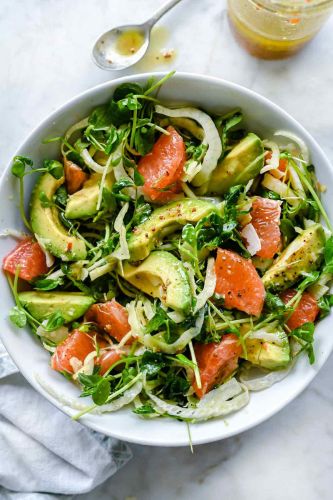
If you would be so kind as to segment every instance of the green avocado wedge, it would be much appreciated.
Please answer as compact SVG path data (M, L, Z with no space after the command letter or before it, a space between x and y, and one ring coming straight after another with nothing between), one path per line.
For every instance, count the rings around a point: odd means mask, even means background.
M130 283L138 289L147 294L155 298L159 298L164 305L182 313L187 314L190 310L192 301L192 297L190 285L187 273L182 263L173 254L163 251L154 251L142 262L137 267L126 262L123 266L123 277Z
M286 289L300 279L301 276L318 269L322 261L325 242L325 233L323 227L319 224L314 224L304 231L292 241L275 261L271 267L267 270L262 279L265 288L280 291Z
M274 370L281 369L287 366L290 360L290 348L288 338L285 332L282 329L277 333L280 339L280 343L275 343L257 339L250 338L246 339L247 360L253 364L270 370Z
M66 207L65 214L66 218L71 219L77 219L82 218L84 219L92 217L97 213L97 206L99 195L102 175L94 172L80 190L69 196ZM110 190L112 186L112 177L109 173L105 179L104 189L105 188Z
M195 223L211 213L218 211L218 207L211 202L195 199L186 198L178 201L173 202L155 210L145 222L134 228L128 242L131 261L137 261L145 259L149 254L160 242L164 237L176 230L180 227L188 223Z
M45 320L52 314L60 311L66 323L77 319L84 315L87 310L95 301L93 297L85 295L79 292L47 292L28 291L19 293L19 299L21 303L37 321L41 321Z
M53 197L57 190L64 183L64 178L56 179L49 173L44 173L38 180L32 193L30 204L30 218L32 230L38 237L43 246L56 257L60 258L65 261L85 260L87 252L85 244L81 239L68 233L66 229L60 221L58 208L52 203ZM50 202L50 206L43 206L42 198L46 198Z
M231 187L239 184L244 185L259 174L264 164L264 150L262 140L256 135L250 132L246 137L241 140L227 155L223 160L219 162L212 174L205 192L220 194L225 194Z

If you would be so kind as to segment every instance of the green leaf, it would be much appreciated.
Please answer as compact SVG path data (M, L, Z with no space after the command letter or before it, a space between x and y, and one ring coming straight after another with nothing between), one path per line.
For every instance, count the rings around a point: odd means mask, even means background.
M118 86L115 90L113 95L113 99L116 101L122 100L123 99L129 95L134 95L139 94L140 96L143 92L143 89L139 84L130 82L128 83L124 83Z
M193 369L196 368L196 364L192 361L188 359L185 355L181 354L177 354L176 357L177 359L182 365L187 366Z
M105 378L102 378L95 387L95 389L92 395L93 402L98 405L102 405L105 404L110 394L110 385L109 381Z
M156 413L156 412L153 407L149 404L145 404L133 410L132 409L133 413L140 415L148 415Z
M119 136L117 132L117 130L113 125L110 129L105 148L105 152L107 155L111 154L115 150L119 143Z
M329 237L331 238L328 238L325 244L324 251L324 256L325 264L324 271L322 272L329 273L333 273L333 236Z
M309 286L313 284L319 279L320 275L321 274L317 271L314 271L314 272L307 274L306 278L299 284L297 288L299 291L303 291Z
M321 297L317 300L317 304L321 311L320 314L320 319L324 318L326 316L330 313L331 308L333 305L333 295L328 294Z
M59 179L64 175L64 171L63 164L60 162L56 160L44 160L43 165L47 172L51 174L54 178Z
M182 233L182 239L186 242L191 246L197 245L196 244L196 231L194 227L190 224L186 224L183 228Z
M34 288L38 290L42 290L47 291L52 290L63 284L63 281L61 277L60 278L54 279L50 279L46 278L44 279L40 279L34 282Z
M9 313L9 318L12 323L19 328L23 328L26 325L27 321L27 317L25 311L16 306L12 307Z
M150 334L154 332L159 330L167 321L170 321L170 319L162 308L158 307L155 314L151 320L149 320L149 321L145 327L146 334Z
M186 152L186 156L188 160L190 158L196 161L201 161L205 155L208 148L209 147L205 144L201 144L197 145L193 142L189 142L188 144L187 142Z
M140 365L142 371L146 372L147 377L151 378L156 377L163 368L170 365L170 362L164 354L150 351L146 350L143 354Z
M287 308L286 307L284 303L278 295L275 295L269 292L266 292L265 303L266 306L270 311L279 313L284 312L285 312Z
M280 229L287 243L291 242L294 238L295 234L295 231L293 222L289 219L285 217L281 219L280 224Z
M47 331L52 331L56 330L62 326L65 322L61 312L59 311L55 311L57 312L52 313L47 319L46 325L42 327Z
M124 178L121 178L120 180L113 184L112 189L112 193L114 196L116 198L123 201L130 201L131 198L127 195L121 193L121 191L125 188L134 186L134 182L132 180Z
M313 342L314 338L314 333L315 327L314 323L310 322L306 323L305 323L301 326L291 332L293 336L305 341L306 342Z
M142 223L148 219L152 211L152 208L150 204L145 202L144 198L141 196L137 201L132 221L132 225L133 227L138 225Z
M137 186L143 186L145 181L144 177L140 174L136 168L134 170L134 184Z
M97 129L98 128L103 128L108 127L111 125L112 121L112 115L111 110L109 105L104 105L96 108L91 114L88 121L90 125Z
M111 191L108 189L104 187L102 193L102 204L104 209L106 210L113 211L116 207L116 202L114 197Z
M65 185L63 185L59 187L55 194L55 203L60 206L64 208L66 207L68 198L68 194Z
M117 102L118 108L122 111L127 108L128 109L132 111L141 109L142 107L141 103L140 103L136 97L130 94L128 96L122 99Z
M173 372L169 372L168 377L165 382L163 388L163 394L165 399L169 400L180 401L184 400L187 392L190 386L189 381L185 378L178 375Z
M154 146L155 140L155 127L146 127L144 126L137 129L134 136L134 148L139 154L143 156L150 152Z
M33 165L33 161L29 158L22 156L15 156L13 160L13 163L11 169L11 173L15 176L21 178L25 175L25 171L27 167L27 166L32 167Z
M303 323L305 324L296 329L292 330L291 335L304 342L303 349L307 352L310 364L313 364L315 361L315 357L313 347L315 325L311 322Z

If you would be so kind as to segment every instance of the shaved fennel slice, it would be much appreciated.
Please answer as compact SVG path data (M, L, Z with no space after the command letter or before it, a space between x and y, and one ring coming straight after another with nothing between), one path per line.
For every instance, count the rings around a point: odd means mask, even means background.
M195 313L204 306L209 298L214 294L216 285L215 261L213 257L209 257L207 264L206 273L203 290L197 295L196 299L197 299L195 308L193 313Z
M200 162L199 162L195 160L190 160L185 163L184 168L184 172L182 176L183 183L184 182L186 182L191 181L200 170L201 166Z
M92 158L87 149L84 149L81 153L80 155L81 157L84 161L87 166L92 170L98 173L103 174L106 169L105 166L103 166L99 164Z
M331 273L324 273L319 279L316 283L308 288L308 290L311 294L316 300L320 299L323 296L330 290L330 287L326 285L331 281L333 277Z
M143 387L142 381L136 377L133 381L135 381L119 398L109 403L91 409L90 413L100 414L106 412L113 412L118 410L132 402L141 392ZM49 385L39 374L35 374L35 379L46 392L64 406L75 410L84 411L88 410L90 407L81 403L78 398L70 397L60 393Z
M279 130L274 133L275 136L280 136L285 137L291 140L296 143L300 150L302 157L306 162L308 164L310 160L310 156L308 148L304 140L295 134L291 132L283 130Z
M68 141L73 134L77 131L83 129L87 127L89 123L89 118L87 117L74 124L69 128L65 134L64 139L66 141L63 141L61 147L61 151L63 156L67 156L65 155L64 146L65 146L64 142L68 142Z
M240 233L243 239L244 238L246 242L246 248L252 257L254 255L261 250L261 242L259 237L252 223L250 223L243 227L243 228Z
M19 240L29 237L30 236L26 233L15 229L7 228L8 229L4 229L0 234L0 237L12 237Z
M129 204L125 203L118 214L115 220L114 225L114 230L119 233L119 248L112 253L111 256L121 261L124 260L129 259L130 255L128 245L126 238L126 228L124 222L124 218L129 208Z
M46 249L44 241L46 240L40 237L35 233L34 235L39 245L45 256L46 265L48 268L52 267L55 261L55 257Z
M247 388L243 386L234 378L233 378L218 388L211 391L200 400L196 408L184 408L167 402L147 391L149 398L153 401L156 411L177 417L197 421L201 421L215 417L224 416L238 410L248 404L249 400L249 394Z
M297 206L300 202L300 198L288 185L273 177L270 173L266 173L262 182L262 185L269 190L275 192L280 195L281 198L286 200L290 205Z
M273 331L269 332L267 326L265 329L265 327L258 330L254 331L253 331L248 335L247 339L255 339L262 340L264 341L273 343L277 345L282 345L286 343L286 338L284 332L278 331Z
M222 153L222 145L218 131L213 121L209 115L195 108L187 107L176 109L170 109L160 105L155 105L155 111L159 114L175 118L191 118L200 124L204 132L204 137L203 144L208 144L208 149L202 162L200 171L198 172L193 180L193 184L196 186L200 186L209 180L210 175L215 168Z
M279 163L280 151L278 146L275 142L266 140L264 140L263 143L265 147L270 149L272 153L272 154L271 158L266 160L266 165L261 169L260 174L262 174L268 171L278 169L279 165Z
M118 163L113 167L113 171L116 181L118 181L121 179L125 179L131 182L133 182L133 180L128 174L124 167L123 161L122 158L122 153L121 144L116 150L113 155L112 160ZM136 192L135 188L131 187L127 187L122 191L133 199L137 198L136 197Z
M306 197L303 185L294 167L290 166L289 168L289 172L290 182L292 187L299 196L304 199Z
M190 328L181 334L179 338L172 344L168 344L164 341L162 336L159 333L153 336L149 334L145 334L141 340L142 343L148 348L153 350L157 350L167 354L174 354L183 350L190 341L198 335L201 331L204 320L204 309L202 309L199 314L194 327Z
M141 304L137 304L135 300L133 300L127 304L126 307L128 314L128 321L131 328L131 333L133 337L137 338L142 339L142 338L144 334L144 326L145 326L142 322L137 312L137 308Z
M284 379L288 375L292 368L294 363L292 361L288 367L282 370L272 371L266 370L249 364L242 367L239 378L240 382L250 391L258 391L263 390L270 387L274 384Z

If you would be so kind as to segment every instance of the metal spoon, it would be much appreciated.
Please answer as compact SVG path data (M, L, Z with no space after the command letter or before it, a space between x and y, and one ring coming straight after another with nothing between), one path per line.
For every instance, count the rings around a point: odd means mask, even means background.
M137 63L145 54L149 45L151 29L159 19L182 0L170 0L160 8L152 17L142 24L138 25L128 25L117 27L103 34L97 41L94 46L92 54L95 63L101 68L107 70L122 70ZM130 47L128 53L120 53L119 46L120 41L125 38L127 33L131 36L135 36L137 40L137 47Z

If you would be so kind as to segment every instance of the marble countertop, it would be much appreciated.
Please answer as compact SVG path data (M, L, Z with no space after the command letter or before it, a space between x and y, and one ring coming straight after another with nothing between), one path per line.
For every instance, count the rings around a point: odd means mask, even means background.
M175 449L132 446L134 458L124 469L93 493L81 496L80 500L168 500L172 498L197 500L218 498L238 500L253 499L260 500L331 499L333 484L333 386L332 382L333 362L332 356L315 380L304 393L278 414L260 426L238 436L213 444L195 447L193 456L187 448ZM114 25L144 20L164 0L1 0L0 13L1 55L0 102L1 116L0 151L1 167L8 162L23 139L36 124L65 101L83 90L114 77L94 66L90 57L91 46L99 34ZM227 22L224 0L183 0L182 4L160 22L163 28L156 32L156 42L162 48L175 50L175 56L166 64L152 64L153 54L146 63L133 68L126 73L173 68L221 77L254 89L283 107L304 125L319 142L333 161L333 16L313 42L302 53L290 60L273 62L256 60L245 53L232 38Z

